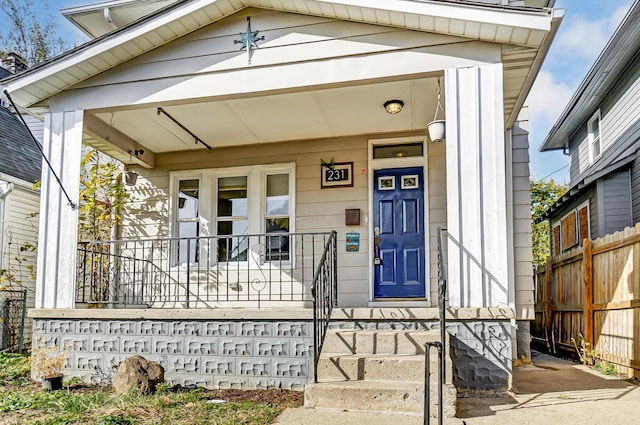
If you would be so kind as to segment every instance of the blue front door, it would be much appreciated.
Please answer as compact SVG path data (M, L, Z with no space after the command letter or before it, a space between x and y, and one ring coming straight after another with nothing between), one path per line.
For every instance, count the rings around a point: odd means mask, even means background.
M418 167L375 170L374 175L374 298L425 298L425 260L423 167Z

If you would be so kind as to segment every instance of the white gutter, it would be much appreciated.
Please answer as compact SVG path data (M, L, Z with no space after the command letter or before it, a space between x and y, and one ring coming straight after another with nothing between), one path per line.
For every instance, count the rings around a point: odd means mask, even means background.
M14 189L14 184L10 182L6 182L2 181L1 183L0 181L0 200L6 198Z
M91 12L104 8L109 8L144 2L139 0L109 0L101 2L85 4L77 6L72 6L59 9L60 13L65 16L68 15ZM147 3L155 2L157 0L146 0Z
M0 198L6 197L14 188L14 186L30 190L34 190L33 187L33 183L11 176L4 173L0 172ZM12 188L4 193L2 187L4 182L12 187Z

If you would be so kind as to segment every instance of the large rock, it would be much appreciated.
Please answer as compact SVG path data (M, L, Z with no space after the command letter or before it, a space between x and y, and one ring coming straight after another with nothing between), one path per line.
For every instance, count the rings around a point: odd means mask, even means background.
M156 384L164 382L164 368L159 364L136 355L129 357L119 364L113 377L112 384L116 392L123 394L134 388L138 389L141 393L146 394L155 392Z

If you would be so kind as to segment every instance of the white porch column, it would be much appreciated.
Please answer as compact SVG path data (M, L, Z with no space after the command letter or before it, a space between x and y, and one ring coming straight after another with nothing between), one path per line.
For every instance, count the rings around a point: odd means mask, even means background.
M75 292L78 212L70 206L59 185L46 164L43 161L41 195L35 308L73 308L75 303ZM44 152L73 202L77 204L78 200L83 120L83 111L52 112L46 115L43 145Z
M501 63L457 69L447 69L445 73L446 107L446 149L448 260L448 285L450 305L454 307L508 307L508 268L504 130L503 95L503 75Z

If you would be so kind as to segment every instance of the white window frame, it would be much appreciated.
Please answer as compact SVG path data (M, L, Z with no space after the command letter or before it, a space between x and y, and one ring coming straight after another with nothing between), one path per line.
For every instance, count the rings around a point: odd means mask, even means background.
M289 174L289 233L295 233L296 177L296 163L289 163L265 164L259 165L170 172L170 206L169 229L171 237L175 237L177 229L177 207L179 180L200 179L200 195L199 219L201 224L199 228L199 236L217 236L217 190L218 178L227 177L247 176L247 206L248 234L259 234L266 233L265 225L266 209L266 176L276 174ZM250 255L247 261L235 262L217 262L217 249L211 249L210 253L200 252L200 258L209 254L211 267L230 268L259 268L280 266L295 267L295 238L292 238L290 248L290 260L266 262L259 264ZM172 253L172 264L179 266L186 266L176 264L177 257L176 253Z
M202 174L196 171L190 171L186 172L178 172L170 173L169 202L169 217L168 236L171 238L179 237L178 230L180 222L198 222L198 236L203 236L202 215L202 201L201 196L203 193L203 185ZM198 217L195 219L178 220L179 194L179 182L184 180L199 180L199 200ZM171 265L178 268L187 267L190 263L178 263L178 255L179 243L170 242L176 247L171 246L169 255ZM203 253L201 251L198 258L202 258Z
M602 155L603 148L602 139L602 127L601 112L599 108L593 116L587 121L588 142L589 158L589 163L592 164L599 159ZM594 140L594 123L597 119L598 125L598 138ZM598 155L594 154L594 146L596 143L599 147L599 151Z

